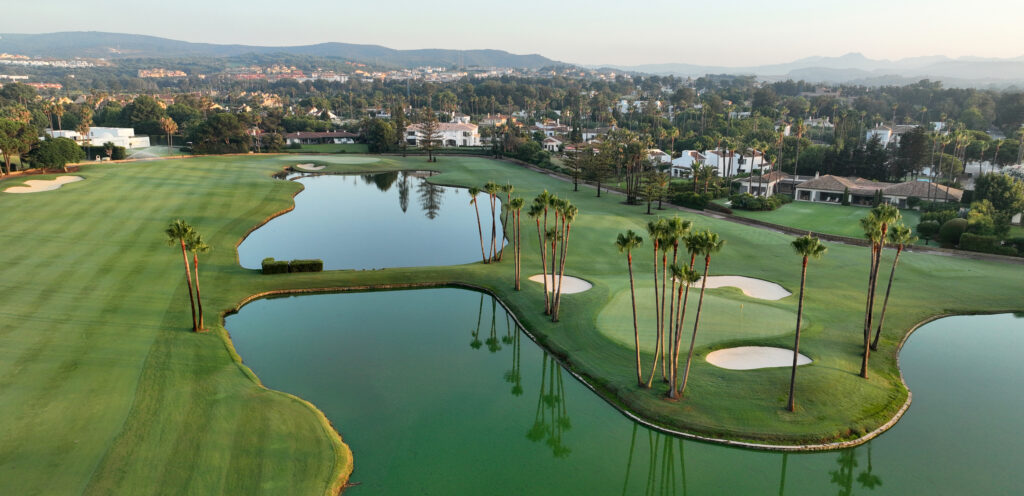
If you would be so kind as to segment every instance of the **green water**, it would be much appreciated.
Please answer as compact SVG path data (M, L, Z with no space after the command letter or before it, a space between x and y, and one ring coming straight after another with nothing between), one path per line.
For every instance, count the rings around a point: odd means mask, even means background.
M238 247L239 261L244 268L259 269L264 258L271 257L281 260L306 259L322 259L326 270L453 265L477 261L481 259L480 238L475 210L465 189L433 185L425 179L430 173L411 173L403 171L356 175L297 175L295 180L303 184L304 190L295 197L295 209L270 221L249 235ZM491 210L488 196L482 193L479 197L480 218L486 250L491 248ZM500 201L496 201L496 233L501 247Z
M345 494L569 495L672 494L1020 494L1024 485L1024 472L1019 470L1024 434L1016 425L1024 404L1020 388L1024 379L1024 320L1008 315L951 317L928 324L911 336L902 354L903 369L915 399L909 411L893 429L867 445L845 451L788 455L723 447L658 434L628 420L579 383L519 331L492 298L469 290L446 289L314 295L254 301L226 321L239 354L269 387L297 394L322 408L355 453L354 487Z

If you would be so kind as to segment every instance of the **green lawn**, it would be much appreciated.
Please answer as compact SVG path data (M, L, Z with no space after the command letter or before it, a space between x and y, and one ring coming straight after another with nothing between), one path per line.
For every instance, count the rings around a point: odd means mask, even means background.
M286 153L367 153L367 144L321 144L319 145L304 145L299 149L287 149L281 150Z
M826 259L810 262L802 351L816 361L798 374L798 412L784 412L789 373L785 368L743 372L717 369L701 359L711 350L736 343L791 346L786 319L795 318L796 296L770 302L752 299L731 288L710 290L686 399L676 404L663 400L663 386L652 391L636 388L631 336L626 262L613 246L614 235L628 228L641 232L648 219L641 206L625 206L617 194L595 198L592 188L571 192L572 185L516 166L475 157L441 157L431 165L423 157L389 158L355 165L326 156L261 155L236 157L210 157L82 167L85 180L52 192L1 196L9 261L0 267L5 297L0 343L0 494L327 494L351 470L351 455L315 409L291 396L263 389L247 367L240 365L218 316L250 295L270 290L344 287L369 284L464 283L492 289L543 344L591 382L605 397L655 423L709 435L784 443L826 440L855 436L887 421L906 398L896 366L896 343L911 326L937 313L1024 310L1020 289L1024 266L911 253L903 254L880 351L873 356L870 381L858 378L866 249L832 244ZM321 163L334 172L432 168L444 172L432 178L437 183L463 185L510 181L528 199L545 188L573 201L580 209L566 270L595 284L591 291L563 297L562 322L553 325L544 315L541 286L524 281L522 292L513 292L511 259L499 264L314 273L266 276L238 267L235 247L245 232L270 215L290 206L300 184L271 179L271 174L296 161ZM680 215L717 232L729 243L712 262L711 273L746 275L774 281L795 292L799 286L799 261L789 246L790 236L691 214ZM191 334L179 251L164 244L162 229L176 216L195 224L215 250L202 261L202 287L210 334ZM640 298L650 298L650 244L634 254ZM529 223L524 223L524 277L540 271ZM23 178L1 182L2 188L22 182Z
M870 209L866 207L835 205L829 204L795 201L781 207L774 211L751 211L739 209L734 209L734 215L763 221L785 226L821 233L860 238L864 236L858 221L869 213ZM920 213L915 210L901 210L904 224L915 230L920 221Z

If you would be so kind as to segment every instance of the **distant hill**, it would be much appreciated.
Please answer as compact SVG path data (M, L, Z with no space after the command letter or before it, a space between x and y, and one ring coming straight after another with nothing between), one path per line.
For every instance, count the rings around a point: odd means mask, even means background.
M608 66L616 69L644 73L697 77L709 74L723 74L752 75L771 80L785 79L804 80L812 82L838 83L882 84L886 81L914 81L925 79L942 81L949 86L1007 86L1024 84L1024 57L1000 59L996 58L966 57L954 59L942 56L913 57L894 61L870 59L859 53L852 53L837 57L808 57L788 63L745 67L707 66L688 64L654 64L631 66Z
M537 54L519 55L499 50L459 50L437 49L397 50L381 46L340 43L327 43L299 46L259 46L194 43L151 36L100 32L60 32L44 34L0 34L0 52L14 53L32 56L65 58L78 57L117 59L134 58L227 57L249 54L284 54L329 57L384 66L411 67L429 65L474 67L502 67L532 69L561 64Z

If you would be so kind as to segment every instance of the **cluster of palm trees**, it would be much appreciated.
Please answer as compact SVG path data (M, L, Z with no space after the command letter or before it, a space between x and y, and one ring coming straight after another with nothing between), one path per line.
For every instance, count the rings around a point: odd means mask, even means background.
M643 238L631 230L617 235L616 244L620 252L626 253L629 272L636 357L637 382L640 387L652 388L660 362L662 380L669 384L667 396L674 399L680 398L684 392L693 355L695 341L699 328L705 290L712 255L719 252L725 243L716 232L693 230L692 222L674 217L670 219L661 218L649 222L647 228L653 247L653 265L656 338L653 364L649 377L644 381L637 321L635 285L632 264L632 251L642 246ZM701 280L701 289L686 362L681 379L679 375L679 358L681 350L683 328L690 288ZM690 255L690 264L680 265L677 260L681 243ZM703 278L694 268L698 254L704 257ZM668 251L672 250L672 262L668 261ZM670 278L671 288L666 287Z
M180 245L182 252L192 314L192 328L195 333L205 329L200 291L198 254L208 252L210 248L193 226L181 219L176 219L169 224L165 230L168 246ZM189 264L188 252L192 252L192 265ZM193 279L192 270L194 266L194 282L195 290L193 295ZM198 317L196 307L198 303Z
M863 332L863 356L860 374L862 378L868 378L868 365L871 351L877 349L891 292L895 272L902 252L906 246L915 243L918 237L912 235L911 229L901 224L901 213L894 205L882 204L872 209L869 214L860 221L866 237L870 243L870 257L869 276ZM884 247L887 241L896 247L886 292L873 339L871 334L874 315L878 276Z
M565 267L572 224L578 215L578 208L568 201L559 198L545 190L535 197L527 213L536 222L545 297L544 313L551 316L553 322L558 322ZM552 212L554 221L552 226L548 226L548 210ZM547 277L549 264L551 277Z

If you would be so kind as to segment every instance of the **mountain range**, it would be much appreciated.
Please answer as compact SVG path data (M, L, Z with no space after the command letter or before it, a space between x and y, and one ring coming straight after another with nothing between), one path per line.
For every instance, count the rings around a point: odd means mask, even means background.
M762 79L773 80L791 79L827 83L892 84L902 84L923 79L939 80L950 86L1004 86L1024 84L1024 56L1013 58L1000 58L927 56L890 60L871 59L859 53L851 53L836 57L809 57L787 63L744 67L710 66L686 64L653 64L629 66L606 66L615 69L642 73L696 77L711 74L753 75Z
M460 50L436 49L397 50L377 45L366 45L343 43L326 43L297 46L261 46L194 43L144 35L97 32L60 32L43 34L0 34L0 52L40 57L71 58L75 57L116 59L137 58L226 57L250 54L264 55L279 54L330 57L382 66L401 67L431 66L510 67L533 69L560 64L537 54L519 55L500 50Z
M247 55L273 56L282 55L325 57L365 63L380 67L452 66L467 67L500 67L530 69L570 64L556 61L538 54L515 54L500 50L467 50L433 49L397 50L382 46L331 42L297 46L257 46L234 44L195 43L145 35L98 32L59 32L44 34L0 34L0 51L37 57L126 59L131 58L237 57ZM1024 57L1000 58L927 56L890 60L871 59L859 53L850 53L836 57L807 57L787 63L739 67L685 64L681 63L589 66L598 69L610 69L638 73L697 77L709 74L753 75L768 81L790 79L833 84L844 83L871 85L905 84L924 79L941 81L948 87L999 87L1024 86Z

